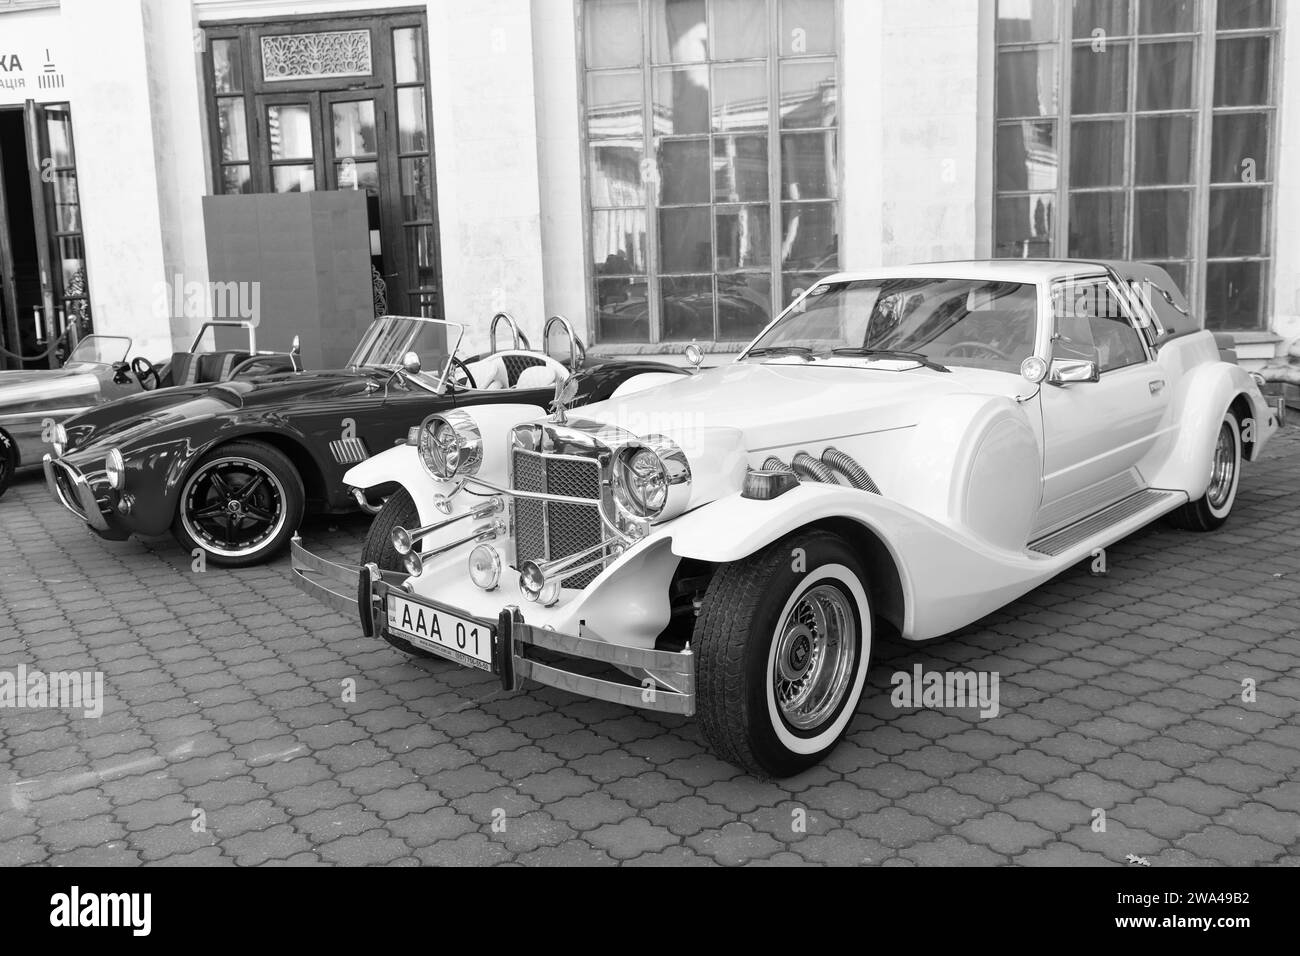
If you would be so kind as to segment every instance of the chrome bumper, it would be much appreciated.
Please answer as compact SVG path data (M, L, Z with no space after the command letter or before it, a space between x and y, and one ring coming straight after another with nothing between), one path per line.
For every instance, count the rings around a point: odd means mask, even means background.
M73 466L46 454L43 459L43 467L47 486L54 497L70 512L97 531L106 532L109 528L92 489L80 471Z
M485 622L494 634L494 662L492 670L507 691L521 690L526 679L586 697L657 712L689 716L695 713L695 670L693 653L630 648L580 636L562 634L526 623L518 607L503 608L495 624ZM405 584L405 573L381 572L375 564L359 567L334 563L308 552L296 534L291 545L292 567L296 586L340 613L357 617L365 636L378 636L387 630L387 593L393 590L409 600L437 606L411 591ZM530 657L529 648L541 649L572 658L661 674L679 691L658 686L626 684L584 674ZM467 612L444 608L463 617L474 617Z

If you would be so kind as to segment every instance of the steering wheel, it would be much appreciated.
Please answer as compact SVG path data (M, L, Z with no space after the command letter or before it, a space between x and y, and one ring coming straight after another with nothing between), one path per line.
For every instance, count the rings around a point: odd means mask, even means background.
M142 356L138 356L131 360L131 369L143 390L148 391L161 388L161 379L155 366L147 359ZM152 385L146 384L150 378L154 381Z
M985 343L973 341L966 341L954 345L946 349L945 355L949 357L970 358L979 358L981 353L1000 361L1012 361L1009 356L992 346Z
M451 362L451 366L460 370L464 377L464 382L452 382L453 385L462 386L466 386L476 391L478 387L473 375L466 363L458 357L452 357Z

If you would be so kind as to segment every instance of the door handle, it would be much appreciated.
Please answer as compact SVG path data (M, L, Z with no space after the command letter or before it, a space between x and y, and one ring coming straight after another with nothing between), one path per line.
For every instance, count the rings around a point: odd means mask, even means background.
M1149 384L1150 392L1152 396L1158 395L1166 388L1166 382L1163 380L1152 380Z

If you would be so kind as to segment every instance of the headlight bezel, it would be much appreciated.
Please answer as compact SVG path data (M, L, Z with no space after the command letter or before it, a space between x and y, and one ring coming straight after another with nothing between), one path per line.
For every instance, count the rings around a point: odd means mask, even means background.
M663 435L653 435L644 439L628 442L614 452L611 461L610 481L615 506L621 514L637 522L661 523L682 515L688 506L692 484L692 472L684 450L675 442ZM658 474L656 483L661 490L652 501L647 501L642 487L641 492L635 491L628 481L628 474L638 461L644 464L652 460L656 463Z
M473 418L463 410L453 410L429 416L421 425L417 453L422 466L430 476L441 482L475 477L483 464L483 442L481 430Z
M109 450L105 458L105 478L110 488L114 491L121 492L125 486L125 460L121 450L115 447Z

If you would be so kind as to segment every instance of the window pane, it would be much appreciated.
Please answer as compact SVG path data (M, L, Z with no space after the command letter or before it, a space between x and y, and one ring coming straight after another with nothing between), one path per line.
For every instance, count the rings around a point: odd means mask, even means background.
M217 99L217 118L222 160L227 162L245 160L249 159L244 101L242 97Z
M1135 180L1137 185L1185 184L1192 182L1192 158L1195 151L1195 119L1191 116L1143 117L1136 119L1136 161Z
M310 165L294 165L290 166L276 166L272 168L273 190L278 193L301 192L310 192L316 189L314 168Z
M595 283L597 322L597 338L603 342L650 342L650 314L648 285L645 279L609 278L598 278Z
M275 105L267 107L267 115L270 156L272 160L310 158L314 156L310 110L307 105Z
M81 292L85 292L85 254L84 241L80 236L60 237L57 242L59 258L59 266L62 272L64 286L72 292L79 287Z
M675 69L656 71L654 87L654 126L656 135L677 135L710 132L708 73L708 67L686 67Z
M407 268L406 274L411 288L436 288L436 267L437 257L434 230L432 226L406 227L406 246Z
M1056 123L1052 121L1023 121L1003 124L998 127L997 154L997 188L1001 191L1051 190L1056 188L1060 160L1056 140Z
M829 61L788 61L781 64L781 124L784 129L828 127L835 126L837 121L837 95L835 62Z
M661 266L663 273L710 273L713 265L711 207L705 206L661 210L659 217Z
M378 196L378 164L374 162L357 162L350 158L346 158L335 164L335 180L339 190L355 190L364 191L373 196Z
M999 197L996 206L996 255L1001 258L1048 258L1054 255L1054 236L1056 194L1051 191L1020 197Z
M764 135L746 135L748 136L715 137L713 141L714 155L714 199L720 202L766 201L769 194L769 170L768 137Z
M1206 305L1205 312L1206 328L1213 330L1255 330L1265 327L1262 292L1267 270L1263 262L1209 262L1206 268Z
M585 0L583 27L586 46L586 64L588 68L629 67L642 64L642 39L639 0Z
M401 174L401 198L403 219L407 221L427 220L433 220L433 170L431 160L427 157L415 157L400 160Z
M1077 193L1070 196L1070 230L1068 255L1072 258L1125 258L1124 243L1126 196L1120 192L1101 193Z
M1217 26L1221 30L1260 28L1270 27L1275 24L1273 0L1219 0L1217 16Z
M714 67L713 114L713 132L767 131L769 124L768 72L765 64L744 65L720 65Z
M998 57L998 115L1002 117L1041 116L1055 115L1058 111L1059 81L1055 48L1046 47L1030 50L1001 52Z
M397 90L397 102L399 137L398 147L400 152L423 152L428 150L426 123L425 96L423 87L406 87Z
M772 319L771 287L772 283L770 275L750 274L720 275L717 279L717 300L719 331L719 341L748 341L755 337Z
M659 154L660 176L660 203L667 206L709 202L711 198L710 187L710 148L708 139L670 140L661 142Z
M1209 258L1245 257L1262 255L1265 251L1265 232L1267 221L1267 187L1243 187L1229 188L1219 187L1211 190L1209 217Z
M789 200L830 199L838 198L837 133L829 131L803 134L783 134L782 139L782 198Z
M834 52L836 48L836 17L834 0L781 0L782 56Z
M717 206L716 215L716 272L727 272L769 269L771 262L771 214L769 205Z
M1104 35L1108 37L1126 35L1130 34L1130 0L1074 0L1073 19L1074 37L1079 39L1098 36L1097 31L1104 31Z
M1272 55L1273 39L1265 36L1253 36L1219 40L1217 44L1214 101L1216 106L1271 105Z
M667 341L712 340L714 336L713 319L714 298L712 276L682 278L666 278L661 281L662 313L662 338Z
M1006 2L997 3L997 40L1001 43L1011 43L1035 41L1055 41L1058 33L1058 13L1056 0L1035 0L1031 2Z
M617 209L613 210L593 210L591 235L593 259L597 273L603 275L644 275L646 271L647 233L647 217L644 209Z
M1267 181L1272 176L1268 165L1270 127L1272 118L1272 113L1236 113L1216 115L1213 124L1211 176L1213 182L1220 183L1256 181Z
M242 60L238 39L218 39L212 41L210 45L212 59L213 81L213 88L216 93L236 93L244 90Z
M1193 107L1193 80L1196 43L1190 41L1167 43L1147 43L1139 46L1137 109L1143 111L1183 109Z
M767 0L713 0L713 33L712 54L714 58L722 60L767 57L769 49L769 28Z
M395 79L397 83L422 83L424 79L424 45L421 27L399 28L393 31Z
M335 155L340 158L362 155L374 155L378 151L375 133L374 103L370 100L343 103L332 104L332 113L335 148Z
M704 0L651 0L651 23L652 55L655 63L684 63L705 61L708 56L708 37Z
M61 171L55 173L53 180L55 207L55 220L56 232L72 232L81 231L80 211L77 175L75 171Z
M647 200L642 170L644 159L644 149L638 141L634 144L612 143L593 143L589 148L588 173L591 205L596 206L643 206Z
M222 182L222 193L227 195L242 194L251 192L250 169L248 165L223 166L221 170Z
M592 74L587 79L587 126L589 139L633 139L639 141L643 135L643 79L641 73L620 73L616 74Z
M838 247L838 203L784 203L783 208L782 249L782 263L786 271L833 271L839 268Z
M69 107L62 105L52 104L45 107L47 137L49 142L49 156L55 167L70 166L74 161L72 126Z
M1071 163L1071 186L1081 188L1113 186L1124 186L1125 158L1125 122L1121 120L1077 122L1072 124Z
M1195 32L1197 28L1198 0L1141 0L1139 8L1139 32L1145 35Z
M1074 114L1120 113L1127 110L1128 92L1129 45L1125 43L1107 42L1103 50L1087 46L1075 46L1072 68L1072 106Z
M1140 190L1135 192L1135 207L1133 221L1133 245L1132 258L1142 260L1186 257L1190 252L1189 223L1191 192L1186 190Z

